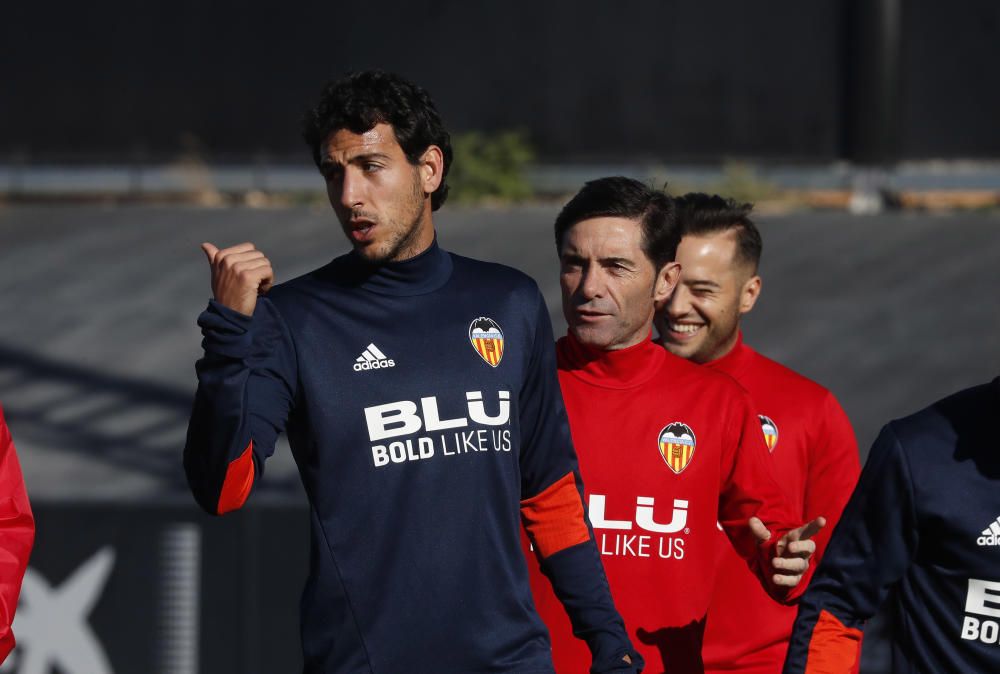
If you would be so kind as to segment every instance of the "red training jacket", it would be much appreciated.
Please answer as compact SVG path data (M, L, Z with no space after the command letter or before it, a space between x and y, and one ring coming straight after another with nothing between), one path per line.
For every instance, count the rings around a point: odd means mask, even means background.
M13 442L0 407L0 663L4 660L14 647L15 641L11 627L18 601L21 585L34 539L34 522Z
M701 672L702 633L715 570L717 521L748 564L770 582L770 546L757 547L746 522L756 514L772 531L772 542L798 522L793 520L770 470L770 459L748 395L732 379L672 355L648 339L634 347L610 352L590 350L569 336L557 342L559 377L587 496L590 517L614 598L635 646L646 660L646 672ZM562 674L579 674L589 669L589 654L584 642L573 637L566 615L530 557L533 591L538 609L551 633L556 670Z
M814 538L818 550L811 560L810 569L800 586L804 588L813 570L817 567L830 536L857 481L860 469L857 443L849 420L833 395L825 388L756 352L744 344L741 336L729 354L705 365L732 376L750 393L773 460L774 471L798 520L809 521L821 515L827 518L827 526ZM797 608L779 604L770 599L753 576L746 572L744 563L721 533L715 536L720 555L716 582L708 614L703 653L706 673L739 672L743 674L772 674L782 669Z

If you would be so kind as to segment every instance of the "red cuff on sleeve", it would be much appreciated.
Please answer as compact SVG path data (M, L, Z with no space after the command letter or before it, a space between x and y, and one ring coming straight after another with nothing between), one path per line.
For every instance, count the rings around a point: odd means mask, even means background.
M251 441L241 455L229 463L221 491L217 508L217 514L221 515L242 507L249 495L253 484L255 472L253 460L253 442Z
M589 540L590 534L584 518L583 504L577 489L574 475L572 471L535 496L521 501L521 512L525 529L543 559L565 549Z
M826 610L822 610L813 630L809 646L805 674L813 674L854 671L862 635L861 630L846 627L840 620Z

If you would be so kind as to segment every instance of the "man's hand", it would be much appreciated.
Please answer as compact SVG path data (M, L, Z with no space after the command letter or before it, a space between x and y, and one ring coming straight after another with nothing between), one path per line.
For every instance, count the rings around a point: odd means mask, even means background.
M776 586L792 588L798 585L809 566L809 559L817 547L812 539L826 524L826 519L822 516L798 528L789 531L777 542L772 563L777 572L771 577ZM749 521L749 526L759 546L770 540L771 534L759 518L753 516Z
M211 269L211 283L215 300L227 307L248 316L252 316L258 295L266 293L273 283L273 273L270 261L251 243L247 242L221 250L211 243L205 242L200 245L207 256Z

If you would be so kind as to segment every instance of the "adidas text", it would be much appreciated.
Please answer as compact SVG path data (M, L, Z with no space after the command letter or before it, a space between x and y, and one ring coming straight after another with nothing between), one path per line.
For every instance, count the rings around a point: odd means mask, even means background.
M359 371L395 367L395 362L391 359L385 359L381 360L356 362L353 367L354 371Z
M1000 536L993 534L981 536L977 539L977 544L980 546L1000 546Z

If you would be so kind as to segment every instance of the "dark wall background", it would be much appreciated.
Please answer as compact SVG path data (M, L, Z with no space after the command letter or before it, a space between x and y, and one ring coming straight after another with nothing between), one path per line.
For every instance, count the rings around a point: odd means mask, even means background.
M907 2L902 15L902 61L904 65L901 81L902 107L907 113L901 119L901 140L903 155L909 157L946 156L1000 157L1000 128L996 122L1000 117L1000 3L983 0L955 0L945 4L923 1Z
M4 3L0 25L0 154L59 159L169 157L197 149L216 159L260 156L306 158L297 135L297 120L324 82L349 70L377 66L402 72L431 90L452 130L526 128L545 160L717 160L726 156L820 161L857 155L850 119L866 115L869 103L854 84L879 53L861 29L874 21L865 0L775 0L764 5L728 0L699 2L624 0L619 2L510 0L500 3L417 0L372 3L306 2L277 4L260 0L71 3L63 0L53 3ZM995 67L1000 63L1000 5L990 0L957 0L951 3L906 2L898 22L898 109L892 112L900 157L1000 157L1000 134L994 129L1000 106Z

